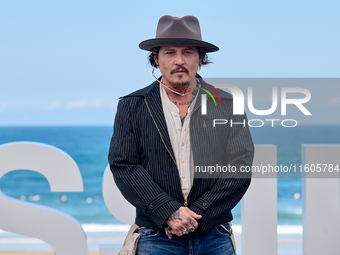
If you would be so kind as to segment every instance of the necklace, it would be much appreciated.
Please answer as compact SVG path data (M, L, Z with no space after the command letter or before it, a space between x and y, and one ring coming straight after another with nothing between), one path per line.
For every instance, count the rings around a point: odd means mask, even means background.
M155 79L165 87L174 93L180 95L180 96L184 96L187 90L190 85L189 83L188 87L185 89L184 93L181 93L172 89L164 84L163 82L158 80L156 76L154 74L154 70L153 68L152 74Z
M171 91L176 94L181 95L179 96L184 96L187 90L190 85L190 83L186 89L185 89L184 93L181 93L174 90L167 86L163 83L161 82L163 86L164 86Z

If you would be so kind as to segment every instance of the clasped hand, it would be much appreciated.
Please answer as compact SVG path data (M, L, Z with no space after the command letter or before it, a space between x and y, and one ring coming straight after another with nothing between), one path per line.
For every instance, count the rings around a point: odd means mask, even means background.
M172 234L176 234L177 236L181 236L190 232L193 232L198 226L198 224L196 220L201 218L202 216L197 214L189 209L190 208L184 207L182 206L170 216L169 217L166 221L166 222L168 226L165 230L166 235L171 239L172 239Z

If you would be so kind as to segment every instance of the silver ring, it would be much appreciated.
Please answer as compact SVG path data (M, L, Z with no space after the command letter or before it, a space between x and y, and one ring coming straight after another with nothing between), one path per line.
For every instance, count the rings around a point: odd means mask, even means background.
M195 228L192 226L186 230L190 231L188 232L193 232Z
M187 234L188 233L188 229L184 229L186 230L182 231L182 234Z

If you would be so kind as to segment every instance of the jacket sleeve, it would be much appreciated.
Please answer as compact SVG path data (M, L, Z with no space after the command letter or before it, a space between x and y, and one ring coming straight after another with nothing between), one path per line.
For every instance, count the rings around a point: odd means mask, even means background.
M205 232L209 230L206 226L217 225L219 218L232 210L242 198L249 186L251 181L251 173L243 173L239 172L233 173L227 172L221 174L216 182L211 189L207 191L194 202L193 202L189 208L198 214L202 215L202 218L198 222L200 227L202 227ZM251 166L252 164L254 153L254 147L248 126L244 127L238 124L238 127L231 127L225 147L225 151L226 165L235 166L237 170L240 170L241 166ZM233 122L243 122L244 119L247 124L246 115L233 115Z
M144 213L161 228L168 217L175 211L181 207L181 204L173 198L166 192L159 187L145 169L140 163L138 147L135 137L132 122L133 114L131 111L131 98L124 98L119 101L115 118L113 135L111 141L108 158L111 171L113 175L116 184L122 194L131 204Z

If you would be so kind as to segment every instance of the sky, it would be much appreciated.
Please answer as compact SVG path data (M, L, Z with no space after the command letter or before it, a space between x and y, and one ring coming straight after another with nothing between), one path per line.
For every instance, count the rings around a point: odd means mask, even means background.
M0 7L0 126L83 125L112 125L119 97L146 86L155 81L151 74L152 69L147 63L147 52L139 49L138 45L141 41L155 37L157 22L160 17L167 14L175 16L194 15L200 22L203 39L218 46L220 51L209 54L213 63L203 67L199 72L203 78L340 78L339 60L340 56L340 1L249 1L140 1L96 1L80 0L68 1L16 0L1 0ZM315 86L311 87L307 84L303 86L313 92L308 107L313 110L322 102L325 109L339 114L324 116L323 124L340 124L340 86ZM320 124L320 120L314 116L306 121L310 124ZM157 69L156 74L161 75Z

